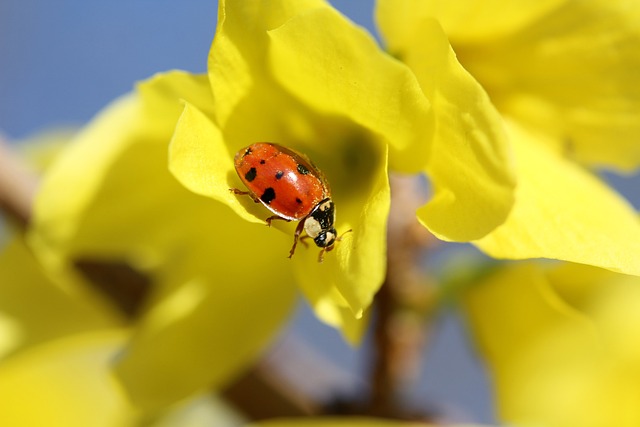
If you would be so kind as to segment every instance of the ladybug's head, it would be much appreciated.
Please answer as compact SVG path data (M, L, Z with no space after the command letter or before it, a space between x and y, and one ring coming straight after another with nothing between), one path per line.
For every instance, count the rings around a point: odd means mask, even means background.
M335 218L335 210L333 202L330 198L326 198L317 204L309 215L305 220L304 229L308 236L314 239L314 241L318 247L325 248L330 247L335 241L337 237L337 232L333 226Z
M336 241L337 235L336 229L332 227L326 230L321 230L320 232L314 239L315 244L319 247L324 248L330 247Z
M336 230L333 225L335 221L335 208L331 198L326 198L317 204L310 214L305 220L304 225L304 229L308 236L312 238L317 246L322 248L318 258L318 262L323 262L323 257L324 253L333 250L335 242L340 240Z

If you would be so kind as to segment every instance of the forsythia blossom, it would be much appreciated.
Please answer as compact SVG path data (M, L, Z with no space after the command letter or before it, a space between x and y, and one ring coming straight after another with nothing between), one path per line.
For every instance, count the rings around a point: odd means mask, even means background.
M539 425L547 427L593 426L612 425L623 427L637 426L640 422L640 348L635 338L640 330L640 279L589 266L567 263L549 267L530 262L507 266L485 277L464 295L463 306L476 341L493 374L500 417L504 422L515 425Z
M380 50L372 37L320 0L265 0L257 1L220 1L218 24L205 76L174 72L158 76L140 85L138 91L115 102L78 136L47 173L36 202L30 243L47 267L68 271L80 259L125 259L155 283L136 325L135 333L118 360L116 370L135 402L148 407L162 406L209 386L221 386L257 355L287 316L299 288L322 320L341 329L349 340L358 342L365 322L360 321L384 279L386 262L386 222L390 205L388 171L428 174L435 194L418 212L419 218L439 237L452 240L494 239L513 208L515 183L507 145L511 143L520 159L518 129L500 115L483 87L458 62L441 27L430 20L413 39L411 55L399 55L406 64ZM264 219L270 215L263 207L228 191L242 186L233 168L233 153L253 142L279 143L308 155L326 175L337 208L337 232L353 229L319 265L316 251L300 248L292 260L286 260L295 225L280 223L265 228ZM513 241L535 254L541 245L524 233L513 235ZM518 204L531 180L519 175ZM540 200L546 189L533 187L530 204ZM610 205L627 215L626 207L614 198ZM536 213L542 204L525 211Z
M460 62L480 82L503 117L514 159L517 181L516 202L506 222L485 237L475 241L478 247L494 257L519 259L539 257L554 258L589 264L631 274L640 274L640 225L631 206L607 185L583 167L605 167L628 171L636 168L640 161L640 81L636 75L640 60L640 4L623 0L601 1L550 0L537 2L456 0L444 2L432 0L378 0L377 18L390 50L412 68L423 86L434 71L424 46L433 43L432 26L443 27ZM422 222L431 228L426 212Z

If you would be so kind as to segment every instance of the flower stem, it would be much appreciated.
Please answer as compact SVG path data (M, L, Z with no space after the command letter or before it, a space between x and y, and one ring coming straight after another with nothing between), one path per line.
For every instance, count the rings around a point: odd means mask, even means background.
M396 418L426 419L428 414L422 413L409 413L401 401L402 390L416 378L426 341L425 315L429 312L433 304L434 294L427 277L421 266L421 259L427 248L435 243L435 239L418 222L415 215L416 208L423 203L421 195L425 192L421 182L415 178L391 176L392 204L388 229L388 263L386 280L375 299L376 319L374 334L375 349L374 364L371 373L371 390L370 411L372 415Z

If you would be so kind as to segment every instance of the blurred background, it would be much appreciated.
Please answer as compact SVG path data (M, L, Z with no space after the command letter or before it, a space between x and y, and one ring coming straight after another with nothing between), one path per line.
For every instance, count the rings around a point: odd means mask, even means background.
M213 0L115 0L90 2L78 0L2 0L0 4L0 131L9 139L15 141L52 128L82 125L113 99L131 90L135 81L144 79L158 72L172 69L205 72L208 51L215 29L217 2ZM421 370L409 398L415 405L446 412L452 420L494 423L492 392L481 363L476 357L461 320L453 309L440 313L429 338ZM368 349L371 344L368 339L361 349L349 348L335 330L318 322L302 302L296 317L283 335L282 340L293 339L309 349L309 357L321 356L337 368L336 375L326 380L328 389L349 393L357 390L369 367ZM351 19L377 36L372 16L374 0L332 0L332 4ZM637 180L608 177L633 200L639 200ZM434 265L442 263L448 257L442 256L425 260ZM459 245L454 250L470 251L470 247ZM323 363L322 359L310 359L310 363Z

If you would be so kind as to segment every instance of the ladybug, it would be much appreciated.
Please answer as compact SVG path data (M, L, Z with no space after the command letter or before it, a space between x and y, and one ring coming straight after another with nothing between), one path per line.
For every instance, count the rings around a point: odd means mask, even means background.
M249 195L256 203L260 202L275 215L265 219L269 227L272 220L300 221L294 233L294 242L288 258L293 256L299 239L304 243L304 238L311 238L321 250L317 261L322 262L324 253L332 250L335 242L340 240L334 227L335 209L331 196L329 187L323 175L306 156L278 144L266 143L255 143L238 151L235 156L234 161L236 172L248 190L230 189L233 193L240 195ZM304 229L306 236L299 237Z

